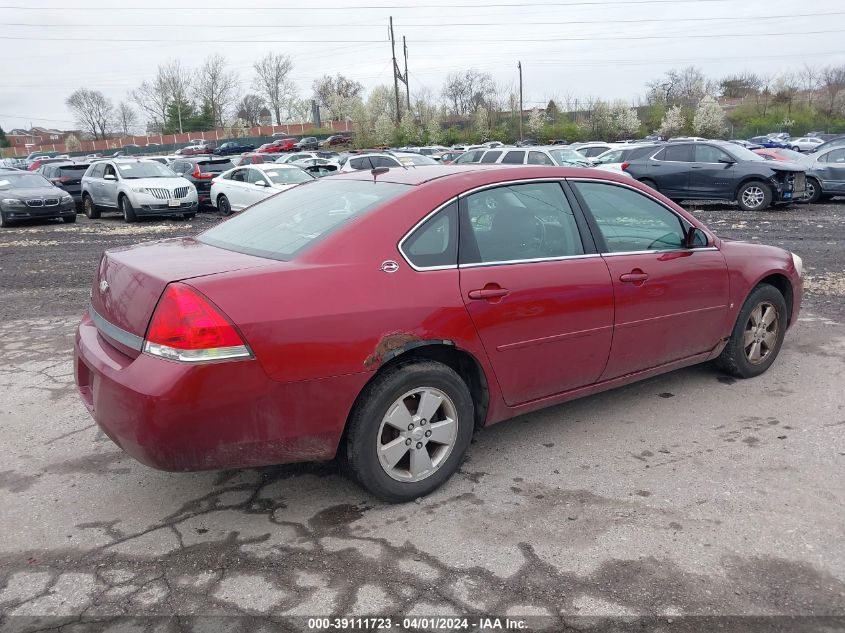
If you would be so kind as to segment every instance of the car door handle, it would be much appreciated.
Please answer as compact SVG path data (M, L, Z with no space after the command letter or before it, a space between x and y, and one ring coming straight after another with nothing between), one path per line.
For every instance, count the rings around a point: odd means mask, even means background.
M648 274L639 269L633 269L630 273L622 274L619 278L621 282L625 283L629 283L640 284L649 278Z
M702 169L703 167L704 166L696 165L691 165L690 168L693 169Z
M493 284L489 284L482 289L472 290L468 292L468 298L475 300L489 300L502 298L509 294L509 290L505 289Z

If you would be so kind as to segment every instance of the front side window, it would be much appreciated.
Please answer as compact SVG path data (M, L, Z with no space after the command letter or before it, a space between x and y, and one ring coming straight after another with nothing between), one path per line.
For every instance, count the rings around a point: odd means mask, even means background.
M554 163L545 153L537 151L530 151L528 157L528 164L537 165L554 165Z
M502 153L501 151L489 151L485 152L480 161L480 163L485 164L491 164L496 162L496 161Z
M349 163L351 168L355 170L359 170L372 169L369 157L360 157L356 158L350 159Z
M457 261L457 203L453 202L430 218L409 236L402 244L402 251L412 264L419 268L442 266L455 266Z
M675 249L684 249L686 228L681 218L665 207L641 193L625 187L607 183L593 182L573 182L572 184L582 196L597 225L606 245L606 252L612 253Z
M250 184L261 184L266 185L268 184L261 171L257 169L249 169L247 178Z
M696 145L694 149L694 162L707 163L718 163L722 160L732 161L733 159L726 153L717 147L709 145Z
M466 197L461 210L461 231L460 262L464 264L502 262L584 255L584 249L572 210L558 182L539 182L498 187L474 193Z

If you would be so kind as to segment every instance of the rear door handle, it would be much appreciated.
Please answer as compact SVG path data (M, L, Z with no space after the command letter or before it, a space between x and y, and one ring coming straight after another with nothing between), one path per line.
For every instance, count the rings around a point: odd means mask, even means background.
M468 291L468 298L475 300L487 300L501 298L509 294L509 290L499 287L486 287L483 289L479 289Z
M619 277L620 281L624 283L641 283L648 279L649 275L638 269L636 269L629 273L623 274Z

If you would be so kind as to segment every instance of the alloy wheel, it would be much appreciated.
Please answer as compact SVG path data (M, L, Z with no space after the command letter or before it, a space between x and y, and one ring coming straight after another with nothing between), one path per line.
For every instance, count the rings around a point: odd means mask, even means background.
M457 412L454 402L441 390L431 387L421 387L407 392L398 398L388 409L381 423L377 437L377 451L379 462L386 474L393 479L403 482L416 482L425 479L434 473L446 462L456 442L458 425Z
M749 208L756 208L763 204L765 197L765 193L761 187L754 185L745 189L742 194L743 203Z
M743 337L743 348L749 363L756 365L765 361L775 348L777 344L779 331L779 321L776 307L768 302L762 302L755 307L750 314L745 329Z

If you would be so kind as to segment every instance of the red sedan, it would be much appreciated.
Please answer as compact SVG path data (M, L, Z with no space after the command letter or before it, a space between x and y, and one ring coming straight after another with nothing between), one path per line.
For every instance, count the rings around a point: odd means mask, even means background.
M258 153L272 153L291 152L294 150L294 146L299 140L295 138L283 138L261 146L255 151Z
M554 167L471 165L354 172L303 184L269 198L194 238L171 239L105 252L95 276L90 307L79 326L75 344L75 378L82 399L103 431L130 455L150 466L175 472L342 458L362 485L384 500L405 501L427 494L445 482L458 467L475 429L521 414L711 359L727 372L744 378L763 374L776 359L787 328L796 322L802 296L802 262L798 256L776 247L720 239L684 210L642 184L602 171Z

